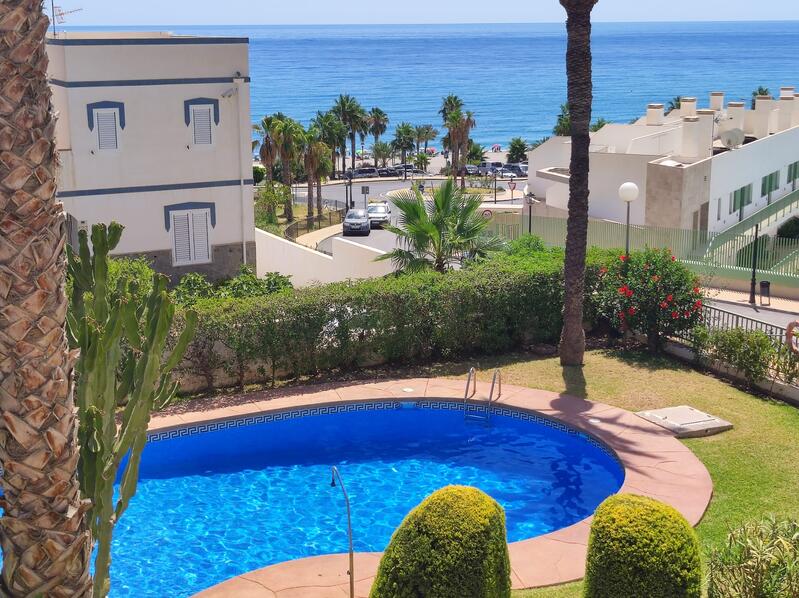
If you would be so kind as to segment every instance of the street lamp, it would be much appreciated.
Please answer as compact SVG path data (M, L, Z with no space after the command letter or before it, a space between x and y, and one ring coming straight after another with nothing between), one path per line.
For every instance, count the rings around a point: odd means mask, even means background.
M336 478L342 490L346 505L349 549L349 564L350 598L355 598L354 583L354 557L352 531L350 501L343 482L337 467L333 466L331 469L331 487L336 487Z
M631 203L637 200L639 196L639 188L634 182L626 182L620 186L618 194L621 200L626 203L626 231L625 256L629 259L630 247L630 207Z

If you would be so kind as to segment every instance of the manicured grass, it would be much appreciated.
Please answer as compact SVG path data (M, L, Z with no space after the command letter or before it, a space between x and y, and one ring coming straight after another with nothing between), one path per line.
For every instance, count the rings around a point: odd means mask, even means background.
M480 360L481 378L490 380L490 368L503 367L503 382L572 394L634 411L687 404L732 422L735 427L732 431L712 437L685 441L708 469L714 481L714 497L704 518L697 529L704 551L722 543L730 526L771 513L799 518L799 501L795 495L799 486L799 464L797 459L799 443L799 410L788 406L749 394L713 377L698 372L676 361L666 358L653 357L643 352L594 350L588 353L584 368L561 368L556 358L537 359L519 355L493 360ZM575 598L582 595L582 585L578 583L558 587L514 593L514 598Z
M256 205L255 212L255 224L257 228L271 233L276 235L281 236L290 223L286 219L284 215L284 210L282 206L277 208L277 224L267 222L265 211ZM306 218L308 212L306 204L294 204L293 211L294 221ZM324 208L322 213L326 214L330 211ZM314 210L314 215L317 215L315 209Z

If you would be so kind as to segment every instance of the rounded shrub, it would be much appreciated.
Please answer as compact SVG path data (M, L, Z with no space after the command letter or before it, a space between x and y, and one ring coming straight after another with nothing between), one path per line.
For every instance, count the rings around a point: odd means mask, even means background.
M506 598L510 596L510 568L506 537L504 510L490 497L476 488L460 486L448 486L437 491L427 498L410 513L395 532L383 556L370 596L374 598L414 598L422 596L441 598Z
M672 507L646 497L631 495L614 495L603 502L596 511L590 532L584 598L701 598L701 574L700 551L696 534L688 522Z

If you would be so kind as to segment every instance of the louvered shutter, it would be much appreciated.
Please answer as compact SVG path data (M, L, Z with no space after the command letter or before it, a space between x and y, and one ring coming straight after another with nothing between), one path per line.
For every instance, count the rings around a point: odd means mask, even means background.
M193 108L194 145L208 145L212 143L211 110L211 106L198 106Z
M192 249L190 225L190 213L182 213L178 214L172 213L172 225L174 249L174 261L175 265L186 264L192 262Z
M193 236L192 242L194 253L194 257L193 261L198 262L206 262L210 261L209 235L208 232L209 225L208 220L208 211L203 210L191 212Z
M117 128L117 113L114 111L96 111L95 117L98 135L98 146L100 150L113 150L118 149Z

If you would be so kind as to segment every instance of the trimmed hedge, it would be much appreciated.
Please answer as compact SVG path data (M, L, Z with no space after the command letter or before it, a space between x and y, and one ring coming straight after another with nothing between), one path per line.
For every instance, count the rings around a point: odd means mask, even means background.
M370 598L416 598L422 596L441 598L509 598L511 584L504 511L492 498L476 488L460 486L448 486L433 493L410 513L395 532L381 560Z
M482 353L500 353L534 343L557 343L562 325L562 252L546 252L523 255L506 254L459 271L440 274L430 272L280 291L267 297L236 299L201 299L192 307L199 313L199 328L178 373L198 375L211 387L310 375L323 371L389 363L407 363L440 358L448 359ZM610 259L606 253L591 252L587 269L586 323L593 327L597 311L594 296L601 266Z
M631 495L614 495L604 501L596 510L590 533L584 594L585 598L700 598L702 581L699 545L695 531L679 512L670 506L646 497Z

